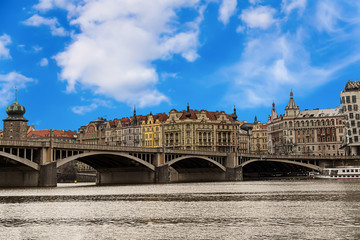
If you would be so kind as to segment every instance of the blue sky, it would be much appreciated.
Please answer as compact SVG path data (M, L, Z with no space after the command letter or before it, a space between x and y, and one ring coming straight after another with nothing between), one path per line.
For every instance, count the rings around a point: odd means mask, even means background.
M20 0L14 1L0 0L0 116L6 117L5 108L14 100L14 86L18 87L18 101L28 109L25 116L37 129L69 129L74 130L98 117L113 119L131 115L135 105L139 114L168 112L172 109L184 110L188 101L192 109L221 110L231 113L235 104L238 110L239 120L253 121L255 114L261 122L266 122L274 99L278 113L282 113L289 98L289 91L293 89L296 103L303 109L323 108L339 106L339 94L349 79L358 80L360 56L360 1L346 0L237 0L151 0L38 0Z

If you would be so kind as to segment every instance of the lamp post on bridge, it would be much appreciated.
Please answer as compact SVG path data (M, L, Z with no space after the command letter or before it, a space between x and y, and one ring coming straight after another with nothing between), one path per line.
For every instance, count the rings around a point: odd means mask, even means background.
M252 133L253 125L252 123L245 123L239 127L241 128L241 129L247 132L248 138L248 154L250 154L251 146L251 140L250 138Z

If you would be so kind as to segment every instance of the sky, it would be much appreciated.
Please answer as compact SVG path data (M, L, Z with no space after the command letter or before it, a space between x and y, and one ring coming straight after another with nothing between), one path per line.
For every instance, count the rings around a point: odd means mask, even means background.
M5 110L8 105L14 102L16 86L18 102L27 108L24 117L37 129L56 129L75 130L100 116L109 119L132 116L134 107L139 115L146 115L150 113L167 113L172 109L185 110L188 102L191 109L232 112L235 104L239 120L253 121L255 115L260 122L266 122L274 100L278 114L283 114L292 88L295 101L301 110L319 108L333 108L340 105L339 95L348 80L357 80L359 75L360 53L360 1L346 0L153 0L0 0L0 115L3 119L7 116Z

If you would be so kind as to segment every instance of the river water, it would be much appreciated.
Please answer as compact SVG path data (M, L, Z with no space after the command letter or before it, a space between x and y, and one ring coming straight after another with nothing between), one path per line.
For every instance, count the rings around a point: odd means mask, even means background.
M259 181L173 184L110 186L95 186L91 184L61 184L56 188L0 189L0 239L360 239L360 181L353 180L341 181L301 180L303 181Z

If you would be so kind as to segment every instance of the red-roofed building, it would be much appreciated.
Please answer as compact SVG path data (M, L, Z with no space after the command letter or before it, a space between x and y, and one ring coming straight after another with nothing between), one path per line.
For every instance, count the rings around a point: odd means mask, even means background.
M146 119L142 121L141 128L141 146L144 147L154 148L158 147L162 147L163 143L163 125L164 123L168 118L167 114L163 113L161 113L154 115L150 113L151 114L147 115Z
M107 122L105 130L105 139L104 143L108 145L124 146L141 147L141 122L145 120L147 116L136 115L136 111L134 108L134 113L132 117L128 118L129 117L119 119L115 119L112 121Z
M69 131L62 130L59 130L51 129L49 130L35 130L29 131L27 135L27 139L33 141L44 141L52 139L53 141L58 142L75 143L77 140L78 135L76 131L67 130Z
M104 145L105 143L105 129L107 125L107 120L103 118L99 118L93 121L92 121L88 124L80 127L79 131L79 135L78 142L84 144Z

